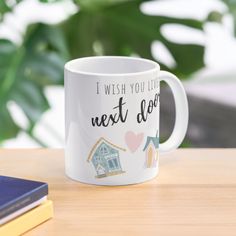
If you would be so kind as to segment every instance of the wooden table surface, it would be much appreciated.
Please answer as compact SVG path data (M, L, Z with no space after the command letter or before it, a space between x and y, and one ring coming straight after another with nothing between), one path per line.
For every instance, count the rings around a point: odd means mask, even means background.
M116 236L121 235L125 236L140 235L149 236L176 235L185 236L220 235L225 236L236 235L236 149L182 149L160 157L160 175L153 180L143 184L129 186L111 187L103 187L81 184L68 179L64 173L64 159L62 150L33 149L27 150L0 150L0 174L44 181L49 183L50 199L54 201L55 214L54 218L37 227L26 234L28 236L65 236L76 235Z

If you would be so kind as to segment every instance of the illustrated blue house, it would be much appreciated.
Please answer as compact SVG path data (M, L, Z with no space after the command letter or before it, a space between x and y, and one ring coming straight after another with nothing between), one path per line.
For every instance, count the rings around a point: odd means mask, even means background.
M156 137L147 136L147 139L144 147L143 150L144 151L146 152L146 157L145 164L146 168L152 168L157 166L158 160L158 155L159 139L156 135Z
M124 173L124 172L121 167L119 155L119 151L126 151L126 150L115 145L103 138L100 138L93 147L91 151L87 160L88 162L92 162L93 165L97 174L96 178L101 178L109 176L116 175Z

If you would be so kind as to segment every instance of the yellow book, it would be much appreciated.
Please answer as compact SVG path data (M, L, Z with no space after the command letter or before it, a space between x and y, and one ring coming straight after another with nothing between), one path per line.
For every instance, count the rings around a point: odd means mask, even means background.
M53 206L52 201L47 200L43 203L37 207L16 218L9 222L1 226L0 227L0 236L18 236L33 228L47 220L53 216Z

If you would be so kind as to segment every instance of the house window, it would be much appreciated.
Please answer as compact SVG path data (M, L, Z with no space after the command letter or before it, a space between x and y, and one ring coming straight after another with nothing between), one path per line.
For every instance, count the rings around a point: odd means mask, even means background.
M103 155L103 156L108 154L109 152L107 147L106 146L102 146L100 149L100 154Z
M109 168L113 170L114 169L119 169L119 167L118 162L116 158L108 160L108 162Z
M114 163L116 168L118 168L118 163L117 159L113 159L113 163Z
M108 163L110 169L114 169L113 161L111 160L109 160Z

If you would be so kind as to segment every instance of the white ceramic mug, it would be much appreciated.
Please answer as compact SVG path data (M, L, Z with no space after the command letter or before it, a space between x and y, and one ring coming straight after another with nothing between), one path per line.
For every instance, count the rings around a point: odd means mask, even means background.
M77 59L67 62L65 66L65 102L66 134L65 165L66 173L70 178L85 183L100 185L122 185L139 183L152 179L158 174L159 154L165 152L175 149L181 144L186 132L188 121L188 107L186 95L183 86L176 76L168 72L160 71L160 67L156 62L142 58L111 56L103 56L99 57L89 57ZM176 119L174 128L172 134L166 142L159 144L159 115L160 81L165 81L170 87L174 96L176 112Z

